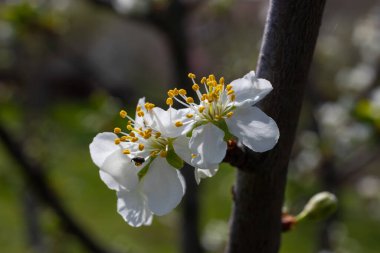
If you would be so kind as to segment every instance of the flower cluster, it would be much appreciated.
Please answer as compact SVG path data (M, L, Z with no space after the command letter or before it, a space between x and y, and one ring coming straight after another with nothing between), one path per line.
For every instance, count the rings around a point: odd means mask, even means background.
M235 80L229 84L225 84L224 78L216 79L214 75L202 78L198 85L194 74L189 73L189 78L193 81L192 89L195 96L190 96L186 90L177 88L167 91L166 104L170 107L165 110L145 101L145 98L140 99L136 108L136 115L134 119L127 114L125 110L120 111L120 116L128 121L124 130L116 126L113 132L99 133L90 145L90 151L93 162L100 168L100 177L109 188L117 192L118 200L118 211L127 223L132 226L151 225L153 215L163 215L169 212L178 205L185 192L185 185L183 177L179 171L186 162L194 167L195 180L199 183L202 178L211 177L216 173L225 156L227 148L227 140L236 139L243 145L256 152L264 152L273 148L277 143L279 136L279 131L275 121L254 105L272 90L272 86L269 81L257 78L252 70L242 78ZM173 108L174 103L180 104L184 108L178 109Z

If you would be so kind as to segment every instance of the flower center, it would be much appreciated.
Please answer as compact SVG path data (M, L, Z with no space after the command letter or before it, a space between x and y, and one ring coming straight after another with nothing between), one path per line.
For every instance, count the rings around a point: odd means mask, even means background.
M221 77L218 82L213 74L207 77L203 77L200 82L204 86L204 91L202 94L200 86L195 81L196 76L192 73L189 73L188 76L193 82L192 88L196 95L200 103L195 103L194 98L187 95L187 91L184 89L172 89L167 92L168 97L165 103L171 107L175 101L193 110L194 113L190 113L185 116L189 119L195 117L197 121L218 121L222 119L229 118L233 115L235 96L233 88L230 84L225 85L224 77ZM173 122L178 128L184 124L180 121Z
M114 133L119 136L114 141L114 143L121 146L123 154L128 155L137 167L141 165L150 158L153 158L159 155L166 158L169 142L168 138L162 137L160 132L156 131L149 126L149 121L146 117L155 106L153 103L145 103L144 107L144 111L140 105L137 106L136 111L137 119L133 120L124 109L120 111L120 117L128 120L125 131L118 127L114 127ZM142 120L137 121L140 117Z

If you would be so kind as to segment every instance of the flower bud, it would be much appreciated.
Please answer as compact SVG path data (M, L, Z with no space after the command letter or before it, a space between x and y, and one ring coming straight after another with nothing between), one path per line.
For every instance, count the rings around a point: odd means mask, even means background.
M335 195L331 193L327 192L322 192L313 196L305 206L302 212L296 216L298 222L304 219L315 220L321 220L326 218L332 214L337 208L337 199Z

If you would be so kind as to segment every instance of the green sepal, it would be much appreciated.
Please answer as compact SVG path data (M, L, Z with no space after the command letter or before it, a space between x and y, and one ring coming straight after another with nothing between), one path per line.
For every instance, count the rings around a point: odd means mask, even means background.
M155 158L151 158L148 163L148 164L143 167L138 173L138 176L140 182L141 180L147 173L151 164Z
M236 139L234 135L233 135L229 132L228 127L224 119L220 120L211 122L225 133L224 138L225 142L226 141L233 139Z
M182 159L177 155L172 147L170 147L167 153L166 159L168 163L172 166L177 169L181 169L184 165L184 163Z

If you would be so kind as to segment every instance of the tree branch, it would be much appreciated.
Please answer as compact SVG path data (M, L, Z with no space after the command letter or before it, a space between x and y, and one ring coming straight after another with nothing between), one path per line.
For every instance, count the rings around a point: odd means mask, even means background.
M85 231L75 220L69 213L62 204L55 191L49 185L43 171L46 171L42 166L31 160L23 150L21 149L22 145L14 140L0 124L0 140L3 142L4 146L11 156L19 166L21 172L27 181L32 187L40 198L49 206L50 206L59 218L67 231L76 236L87 250L90 252L98 253L102 253L111 252L107 250L88 234Z
M231 219L231 228L230 239L227 249L228 253L246 252L265 253L275 253L279 251L281 230L281 212L288 165L291 150L293 143L303 97L307 76L320 26L325 0L306 1L302 0L272 0L269 12L258 66L257 75L271 81L274 87L273 91L263 102L264 111L274 118L278 125L281 133L280 139L276 147L269 152L259 155L256 163L248 164L243 168L239 166L235 188L235 199L233 213ZM255 170L255 173L247 173L248 170Z

